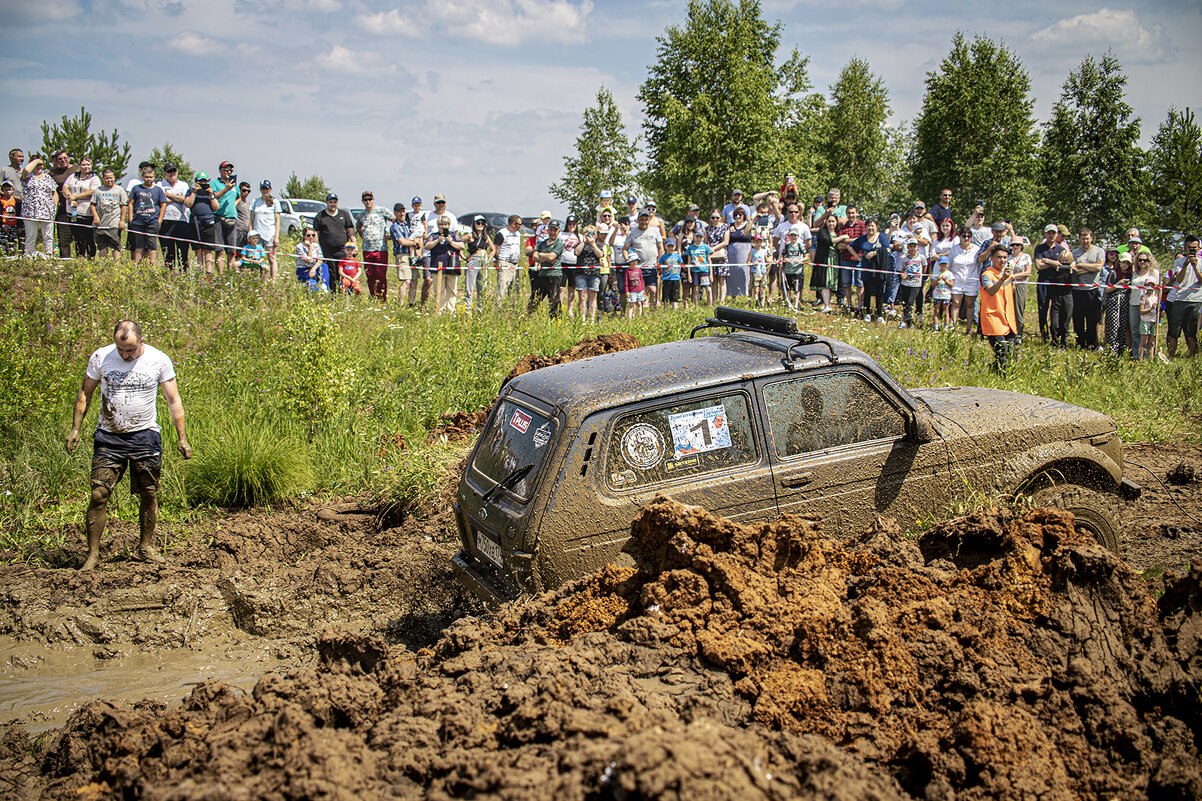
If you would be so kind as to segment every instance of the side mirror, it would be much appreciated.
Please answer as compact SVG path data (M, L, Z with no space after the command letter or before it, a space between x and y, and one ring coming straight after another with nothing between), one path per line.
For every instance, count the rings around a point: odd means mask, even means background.
M925 443L930 442L937 438L938 434L930 414L924 411L916 411L910 421L910 430L909 435L912 440L921 443Z

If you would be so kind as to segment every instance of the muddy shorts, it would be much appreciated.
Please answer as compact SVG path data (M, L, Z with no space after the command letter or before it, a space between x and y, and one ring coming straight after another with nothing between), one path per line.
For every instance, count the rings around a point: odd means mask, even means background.
M129 467L131 492L136 494L148 489L157 489L160 480L162 461L162 446L160 433L152 429L120 434L97 429L94 434L94 449L91 472L91 485L105 486L112 492Z

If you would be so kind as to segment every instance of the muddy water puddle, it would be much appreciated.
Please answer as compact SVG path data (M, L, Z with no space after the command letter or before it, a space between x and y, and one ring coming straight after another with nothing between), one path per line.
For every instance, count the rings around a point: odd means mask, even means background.
M248 690L265 674L291 672L309 660L300 654L280 659L279 643L218 644L150 653L119 654L99 659L90 648L56 650L0 636L0 725L19 722L35 733L63 725L76 708L100 698L129 702L148 699L168 704L178 702L200 682L215 679Z

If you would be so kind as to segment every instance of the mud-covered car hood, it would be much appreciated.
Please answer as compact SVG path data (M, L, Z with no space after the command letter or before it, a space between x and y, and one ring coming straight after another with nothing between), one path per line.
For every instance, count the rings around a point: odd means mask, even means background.
M1066 441L1115 432L1115 424L1107 415L1061 401L1005 390L971 387L946 387L911 390L912 395L924 402L945 426L949 423L975 439L994 435L1006 440L1021 439L1027 446L1049 441Z

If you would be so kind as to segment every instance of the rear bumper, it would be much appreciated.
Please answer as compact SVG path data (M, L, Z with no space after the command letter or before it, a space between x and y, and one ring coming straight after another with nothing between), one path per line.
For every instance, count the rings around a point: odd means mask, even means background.
M474 557L462 550L452 558L452 566L458 580L466 589L488 606L496 606L513 599L496 586L486 574L478 568Z

